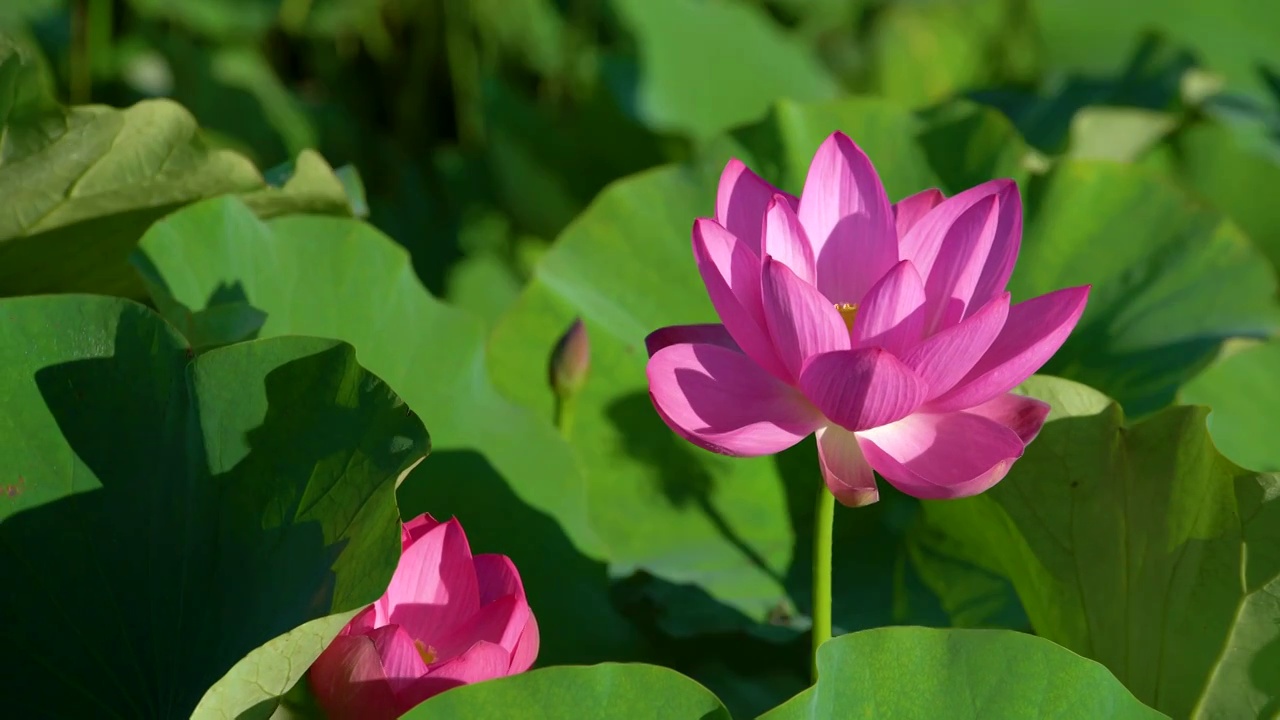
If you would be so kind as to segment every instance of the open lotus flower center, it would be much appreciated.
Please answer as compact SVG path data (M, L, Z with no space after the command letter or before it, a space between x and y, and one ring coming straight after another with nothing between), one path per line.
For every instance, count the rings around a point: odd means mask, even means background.
M425 664L429 665L433 663L437 660L437 652L435 648L426 644L421 640L415 639L414 644Z
M856 318L858 309L858 304L840 303L836 303L835 307L841 316L849 332L852 333Z

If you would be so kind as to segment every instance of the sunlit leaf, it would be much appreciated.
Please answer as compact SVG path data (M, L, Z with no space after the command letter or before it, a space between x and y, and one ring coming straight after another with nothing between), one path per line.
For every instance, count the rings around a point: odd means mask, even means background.
M1041 638L1005 630L941 630L905 627L869 630L835 638L818 649L818 684L763 716L759 720L821 720L838 717L945 717L957 720L1076 720L1155 720L1166 716L1141 704L1106 668Z
M1217 452L1205 427L1206 408L1172 407L1127 427L1118 404L1085 386L1050 378L1032 378L1023 390L1052 404L1050 420L1005 480L983 495L962 500L924 503L928 523L992 562L1014 584L1037 634L1106 665L1138 699L1174 717L1273 717L1280 690L1280 530L1280 478L1245 471Z
M196 313L234 296L266 314L259 337L301 334L334 337L354 344L362 363L383 378L432 429L433 454L400 485L399 501L406 518L427 511L440 518L459 516L474 550L510 555L519 569L541 628L543 661L592 661L630 651L631 631L606 601L604 568L589 558L599 552L597 536L588 524L583 479L569 450L548 424L500 397L485 378L483 334L479 322L433 298L414 276L405 251L370 225L348 218L290 216L264 223L235 198L209 200L176 213L150 229L135 258L158 304L172 314L184 308Z

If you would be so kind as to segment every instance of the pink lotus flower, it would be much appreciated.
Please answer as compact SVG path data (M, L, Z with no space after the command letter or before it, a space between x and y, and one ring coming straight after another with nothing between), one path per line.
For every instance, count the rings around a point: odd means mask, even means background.
M922 498L952 498L978 494L1001 480L1045 422L1049 405L1008 392L1041 367L1064 342L1085 309L1089 286L1059 290L1012 306L1005 288L1018 254L1022 228L1021 199L1012 180L995 180L946 198L930 189L891 205L871 161L846 135L836 132L820 146L810 167L800 199L780 192L734 159L721 175L715 219L698 218L693 227L693 256L722 323L661 328L647 337L650 396L659 414L673 430L696 445L725 455L756 456L780 452L815 432L826 486L847 506L863 505L878 500L873 469L901 491Z
M426 513L402 526L402 556L385 595L353 618L315 662L309 673L312 690L329 718L375 720L396 718L426 699L452 687L523 672L533 664L539 648L539 629L528 605L518 572L507 556L487 554L472 556L464 531L455 518L440 524Z

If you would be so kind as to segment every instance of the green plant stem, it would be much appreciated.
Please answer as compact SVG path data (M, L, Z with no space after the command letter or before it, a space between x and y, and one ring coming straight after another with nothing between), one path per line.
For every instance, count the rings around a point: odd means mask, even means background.
M832 550L835 497L823 483L820 487L814 523L813 582L812 615L812 643L813 653L811 668L812 681L816 684L818 680L817 653L820 646L832 637Z
M88 19L88 0L75 0L72 5L70 14L71 30L71 40L69 48L69 105L79 105L88 103L91 95L91 76Z
M570 440L574 418L575 402L576 398L572 395L562 395L558 393L555 396L554 423L557 429L566 440Z
M445 27L445 48L454 97L456 119L459 138L464 146L478 147L483 143L485 132L482 103L480 57L473 35L470 4L465 0L447 0L443 3Z

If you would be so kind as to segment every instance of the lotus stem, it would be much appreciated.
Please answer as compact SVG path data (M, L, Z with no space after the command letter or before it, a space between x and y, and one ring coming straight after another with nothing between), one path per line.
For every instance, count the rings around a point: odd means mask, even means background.
M575 395L555 393L554 423L557 429L565 440L571 440L572 429L576 399Z
M836 499L824 484L820 484L819 496L816 508L814 532L812 616L812 656L811 673L812 681L816 684L818 680L817 654L821 645L832 637L832 555L834 515Z
M71 27L71 41L69 47L69 104L74 105L86 104L90 101L91 89L90 45L88 26L89 0L77 0L72 4L70 17Z

